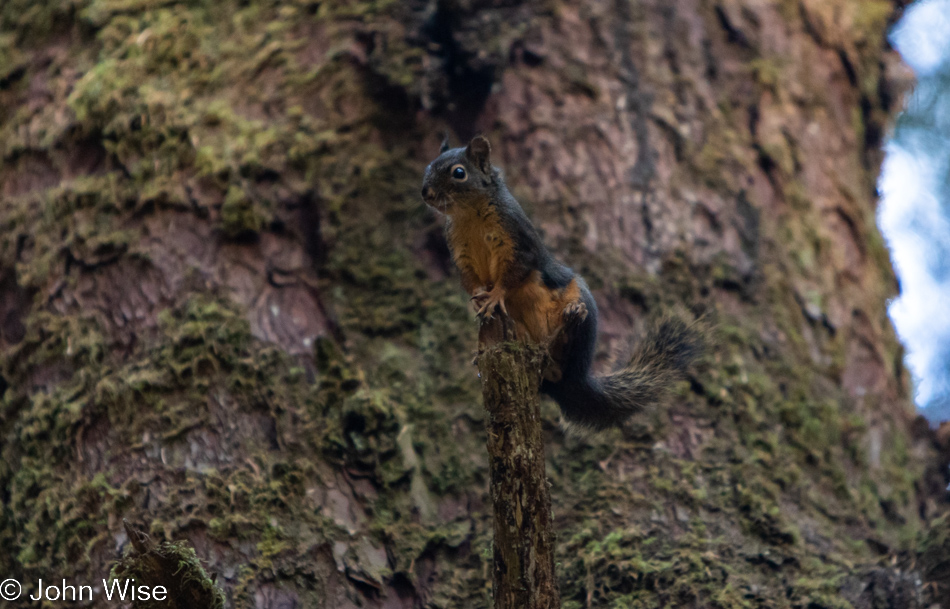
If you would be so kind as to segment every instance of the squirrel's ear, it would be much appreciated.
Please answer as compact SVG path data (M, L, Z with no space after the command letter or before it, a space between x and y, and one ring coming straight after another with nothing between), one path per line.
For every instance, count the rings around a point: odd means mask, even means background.
M443 133L443 138L440 149L440 154L444 153L450 149L449 136L448 130Z
M467 147L465 153L468 160L480 169L484 173L488 174L491 170L490 154L491 148L487 139L482 136L477 136L471 140Z

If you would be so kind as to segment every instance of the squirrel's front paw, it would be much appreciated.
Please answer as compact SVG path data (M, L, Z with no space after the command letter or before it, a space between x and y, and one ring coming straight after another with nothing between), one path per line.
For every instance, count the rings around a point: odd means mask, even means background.
M497 287L488 292L483 289L476 290L471 299L479 317L483 318L491 318L492 314L496 308L500 308L502 312L507 315L507 311L504 301L505 292Z
M470 301L476 314L478 314L480 310L484 305L486 300L488 297L488 291L483 288L477 288L473 293L471 297Z
M478 312L483 305L488 296L488 290L484 287L479 287L472 292L472 295L470 300L476 313Z

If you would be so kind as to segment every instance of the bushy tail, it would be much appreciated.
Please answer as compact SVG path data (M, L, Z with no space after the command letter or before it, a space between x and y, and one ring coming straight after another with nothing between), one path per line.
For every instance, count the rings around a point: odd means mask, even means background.
M703 352L703 340L695 328L677 319L667 319L661 322L644 337L627 366L617 372L601 377L565 378L552 396L559 404L568 423L596 431L619 425L634 414L649 409L662 401L673 384L684 376L687 369Z

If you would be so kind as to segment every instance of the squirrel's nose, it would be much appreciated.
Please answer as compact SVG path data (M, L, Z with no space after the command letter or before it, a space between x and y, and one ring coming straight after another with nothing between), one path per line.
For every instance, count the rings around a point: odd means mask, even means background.
M435 198L435 193L434 189L430 186L425 186L422 190L422 196L425 201L430 201Z

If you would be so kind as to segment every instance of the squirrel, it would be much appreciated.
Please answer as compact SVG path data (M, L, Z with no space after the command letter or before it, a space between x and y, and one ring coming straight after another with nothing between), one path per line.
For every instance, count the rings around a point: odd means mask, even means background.
M678 319L665 319L648 333L625 368L605 376L595 377L590 373L596 345L598 313L596 303L584 279L551 255L531 221L506 186L502 172L490 163L491 146L486 138L477 135L466 147L450 149L446 136L439 155L426 167L421 194L426 204L446 216L447 240L463 286L483 321L499 310L513 319L519 337L547 346L554 366L543 375L540 391L556 400L567 423L596 432L622 424L629 417L660 401L702 351L698 333Z

